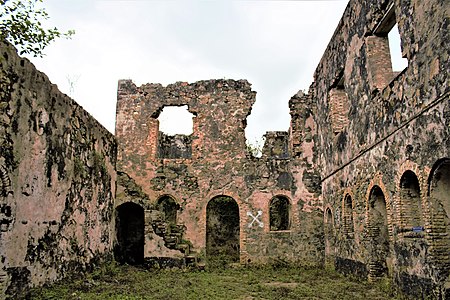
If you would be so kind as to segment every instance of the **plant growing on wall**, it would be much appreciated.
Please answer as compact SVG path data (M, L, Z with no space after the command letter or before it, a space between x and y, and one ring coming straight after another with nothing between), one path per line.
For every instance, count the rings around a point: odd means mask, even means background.
M37 6L44 0L0 0L0 39L7 40L19 48L19 54L30 54L36 57L38 56L42 57L44 48L48 46L53 40L60 37L69 38L75 33L72 29L62 33L57 27L47 29L43 27L42 21L47 20L49 16L45 9Z
M265 139L263 138L258 138L260 139L255 139L252 141L247 140L246 142L247 152L253 157L261 157L262 155L262 150L264 145Z

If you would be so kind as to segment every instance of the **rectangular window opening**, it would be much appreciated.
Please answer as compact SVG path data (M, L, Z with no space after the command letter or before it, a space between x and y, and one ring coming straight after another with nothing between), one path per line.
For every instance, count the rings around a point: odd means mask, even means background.
M387 12L378 24L373 31L373 35L367 37L366 43L367 51L368 63L367 67L369 75L369 80L373 89L382 89L388 85L394 78L408 66L408 60L404 56L401 47L401 39L395 14L394 5L392 4L388 7Z

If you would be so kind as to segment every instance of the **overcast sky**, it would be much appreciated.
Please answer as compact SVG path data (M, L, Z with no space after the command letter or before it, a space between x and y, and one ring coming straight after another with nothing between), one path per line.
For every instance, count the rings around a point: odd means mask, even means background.
M270 130L288 130L290 121L288 101L298 90L307 90L312 81L312 75L333 33L347 4L348 0L320 1L187 1L145 1L45 0L44 4L51 18L49 25L56 26L62 30L73 29L77 32L71 40L58 40L46 49L44 58L31 58L38 69L46 73L61 91L71 96L109 130L114 133L117 85L118 79L131 79L138 85L146 83L160 83L165 85L179 81L193 82L210 79L247 79L257 93L256 102L247 121L246 137L251 141Z

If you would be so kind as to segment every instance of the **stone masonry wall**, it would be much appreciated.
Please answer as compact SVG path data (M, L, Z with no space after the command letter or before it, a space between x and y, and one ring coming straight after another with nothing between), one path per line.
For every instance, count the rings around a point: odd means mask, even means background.
M446 163L450 157L450 112L448 71L450 67L449 58L449 36L448 27L450 7L445 1L373 1L350 1L350 2L316 70L309 94L316 104L312 109L317 126L316 149L321 169L323 210L330 212L332 229L327 232L327 260L333 261L338 269L374 279L384 274L391 275L403 290L418 297L431 296L437 298L448 296L450 265L450 233L448 225L450 193L444 191L438 196L431 197L433 173L442 161ZM408 59L408 67L399 73L394 73L391 68L387 42L387 31L396 21L399 29L403 56ZM335 89L339 82L343 84L340 92L347 95L341 99L350 109L343 115L349 121L337 132L333 126L336 116ZM374 225L377 218L387 220L385 225ZM450 175L442 172L440 182L444 182ZM383 237L382 230L387 232L381 243L378 239ZM439 214L434 207L439 207Z
M112 135L69 97L61 93L49 80L46 75L40 72L26 59L19 57L15 49L7 43L0 43L0 170L1 174L0 197L0 293L13 298L30 287L57 280L73 272L86 271L101 260L110 256L115 234L113 224L113 204L115 196L116 141Z
M190 84L181 82L164 87L158 84L148 84L138 87L128 80L121 80L119 84L117 110L116 134L119 142L119 169L127 173L149 197L150 203L155 204L163 197L168 196L176 201L179 206L177 213L177 224L185 227L184 239L188 240L198 255L202 256L206 250L206 226L209 201L218 196L230 196L239 206L239 250L241 262L268 262L278 259L318 265L323 262L322 216L317 204L318 191L303 183L304 162L298 163L291 159L288 133L269 133L263 158L253 158L246 150L244 131L247 117L255 100L255 94L247 81L221 80L202 81ZM192 144L191 157L165 159L158 155L158 148L161 144L158 138L165 137L159 132L157 119L163 107L171 105L179 106L187 105L190 112L194 114L193 134L188 137ZM269 224L270 202L276 196L285 197L289 200L288 230L271 231ZM165 256L163 249L158 251L146 251L144 257ZM304 156L313 156L308 145L303 143L299 146L308 148ZM318 179L311 176L306 176L311 182ZM147 246L151 240L145 241L147 250ZM147 225L153 220L146 220Z

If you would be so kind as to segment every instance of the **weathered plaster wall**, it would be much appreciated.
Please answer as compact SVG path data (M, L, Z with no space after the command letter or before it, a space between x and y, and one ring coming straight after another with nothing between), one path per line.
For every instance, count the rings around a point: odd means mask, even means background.
M19 57L11 45L0 43L0 170L1 174L0 197L0 280L1 294L13 295L34 286L59 279L73 272L85 270L110 255L115 234L113 224L113 208L115 189L116 142L113 136L76 103L57 89L44 74L40 72L26 59Z
M318 192L303 183L303 162L295 162L291 159L288 133L270 132L262 159L252 157L246 151L244 131L247 117L255 100L255 94L247 81L221 80L202 81L194 83L176 83L166 87L156 84L148 84L138 87L128 80L119 81L116 130L119 146L119 169L130 175L149 197L150 203L155 203L163 196L171 196L179 205L177 223L186 227L184 238L190 241L194 250L200 254L205 251L206 239L207 204L212 198L223 195L231 197L238 203L240 224L239 245L241 262L265 262L275 259L301 261L306 264L320 264L323 260L322 220L317 204ZM163 107L171 105L187 105L190 112L194 114L193 134L184 139L192 141L191 156L169 159L159 156L158 149L161 145L159 138L164 137L166 145L172 145L158 130L158 116ZM277 195L288 197L290 205L289 217L290 228L283 232L269 232L269 202ZM305 147L305 161L313 154L306 142L299 147ZM161 255L156 251L145 256Z
M432 212L432 202L441 201L437 206L449 208L450 196L442 194L439 200L429 198L429 178L431 170L438 160L450 157L450 118L448 72L450 68L448 43L449 39L448 25L450 8L444 1L395 1L389 14L390 1L350 1L345 13L316 70L310 94L314 101L313 114L317 125L316 148L319 159L322 184L322 199L324 208L332 211L332 230L328 231L327 258L335 261L336 266L345 272L351 272L374 278L387 271L406 292L419 296L425 294L442 298L448 285L450 244L436 240L449 239L450 232L440 225ZM408 59L408 67L400 73L395 73L385 65L390 56L385 51L386 44L381 29L390 15L396 19L400 31L403 55ZM388 252L382 251L385 261L380 258L380 249L376 245L371 223L373 210L369 199L373 187L381 189L385 201L389 234L388 243ZM408 186L401 183L402 175L409 170L418 178L420 193L413 202L411 192L401 193ZM413 226L424 227L424 231L412 232L411 214L418 214L419 223ZM351 208L345 206L345 195L352 197ZM445 211L442 223L448 222L450 211ZM345 121L337 127L333 121L339 119ZM342 106L336 105L336 101L344 102ZM416 205L416 212L411 210Z

